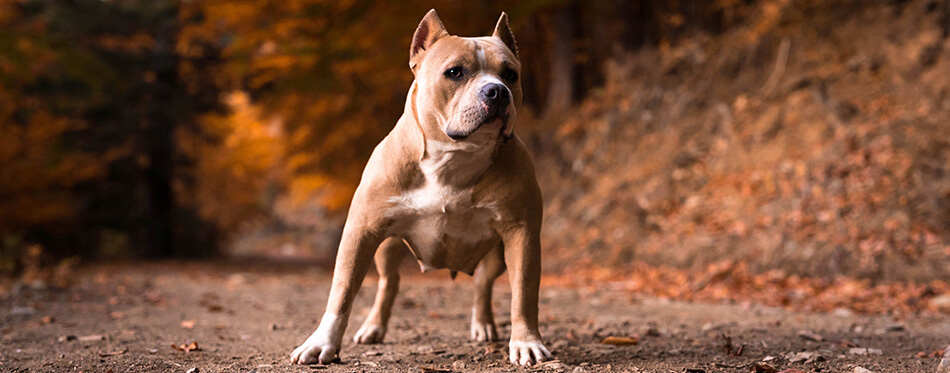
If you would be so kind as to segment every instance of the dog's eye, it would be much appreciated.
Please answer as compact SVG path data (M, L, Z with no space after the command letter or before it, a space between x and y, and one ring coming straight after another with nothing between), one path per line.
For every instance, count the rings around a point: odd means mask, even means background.
M454 80L462 79L461 78L463 74L462 68L457 66L449 69L445 71L444 75L448 78Z
M513 82L518 80L518 74L512 69L509 68L504 70L501 74L501 78L509 82Z

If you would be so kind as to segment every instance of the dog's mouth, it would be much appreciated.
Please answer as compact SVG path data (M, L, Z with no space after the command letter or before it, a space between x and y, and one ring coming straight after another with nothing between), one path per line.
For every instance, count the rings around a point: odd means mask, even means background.
M452 139L457 141L466 139L473 134L479 131L483 131L493 133L497 133L497 139L504 141L506 141L513 137L512 131L509 130L509 126L510 116L506 114L494 114L483 119L480 123L464 133L453 131L448 131L447 134Z
M507 128L509 119L508 115L496 115L486 119L478 126L476 130L480 129L491 130L491 131L498 130L503 130Z

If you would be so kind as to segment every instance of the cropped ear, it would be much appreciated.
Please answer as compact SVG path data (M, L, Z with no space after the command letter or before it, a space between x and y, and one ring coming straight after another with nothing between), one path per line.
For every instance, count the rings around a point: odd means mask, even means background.
M508 15L504 12L502 12L492 36L501 39L506 46L513 52L516 57L518 57L518 50L515 38L509 26L508 19Z
M424 17L418 26L413 36L410 52L410 67L414 69L416 65L415 59L423 51L427 49L440 38L448 35L435 9L431 9Z

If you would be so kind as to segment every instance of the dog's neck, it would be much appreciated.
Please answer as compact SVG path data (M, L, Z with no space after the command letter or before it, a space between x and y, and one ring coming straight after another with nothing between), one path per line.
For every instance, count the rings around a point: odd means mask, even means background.
M472 187L491 165L498 148L498 142L494 140L485 144L477 144L462 142L446 142L435 140L427 140L425 153L419 163L420 168L427 182L436 182L443 185L458 187Z

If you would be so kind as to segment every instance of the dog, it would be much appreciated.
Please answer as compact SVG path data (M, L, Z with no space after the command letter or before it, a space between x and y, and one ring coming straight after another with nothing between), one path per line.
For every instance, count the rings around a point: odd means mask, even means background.
M412 252L424 272L433 269L448 269L474 275L475 291L470 337L478 342L498 339L491 308L492 283L508 268L512 294L509 357L512 364L529 365L551 359L551 353L544 345L538 329L538 307L541 264L540 242L542 200L533 165L524 144L512 131L522 100L519 53L506 14L502 13L491 36L467 38L448 34L434 9L425 15L412 37L409 66L415 77L407 97L404 113L389 134L375 148L365 168L348 213L336 261L327 307L316 331L291 353L292 364L329 363L338 356L354 298L374 258L379 277L378 289L372 309L353 340L362 344L380 343L384 338L399 283L398 265L405 253Z

